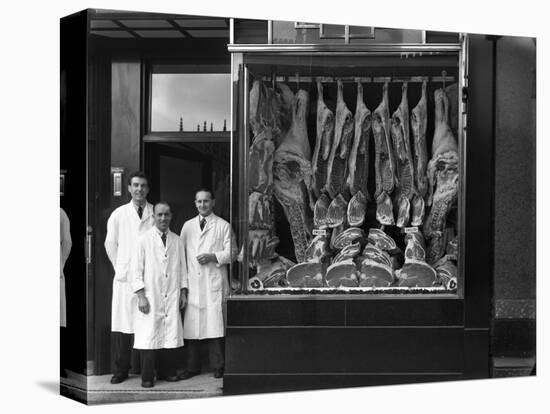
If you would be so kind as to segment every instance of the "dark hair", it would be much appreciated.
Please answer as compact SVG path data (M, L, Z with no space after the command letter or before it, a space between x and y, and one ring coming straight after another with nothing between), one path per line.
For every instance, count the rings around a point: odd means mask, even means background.
M206 187L205 187L198 189L195 193L195 200L197 195L200 192L207 192L211 195L211 199L214 200L215 198L214 194L212 190Z
M136 171L132 173L131 173L128 178L128 185L131 185L131 182L133 178L141 178L146 180L147 182L147 184L150 188L150 181L147 175L142 171Z
M154 205L153 212L155 212L158 205L163 205L167 206L170 210L171 213L172 211L170 204L168 202L164 201L159 201Z

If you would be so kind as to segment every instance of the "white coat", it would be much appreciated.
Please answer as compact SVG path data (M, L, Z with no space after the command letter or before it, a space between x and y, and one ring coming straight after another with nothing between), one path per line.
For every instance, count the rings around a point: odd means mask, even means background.
M183 328L179 305L181 288L188 288L184 246L180 238L168 230L165 248L161 238L161 231L154 227L139 237L137 247L132 266L132 290L136 292L143 288L150 307L149 313L145 314L136 307L134 319L134 349L150 349L175 348L183 346Z
M184 318L184 339L200 339L224 337L224 325L222 305L229 291L228 271L226 265L232 262L236 256L237 248L230 223L212 213L207 219L204 229L200 230L200 216L188 220L183 226L180 237L182 238L186 253L189 289L188 300ZM197 256L204 253L215 253L218 263L211 262L204 265L199 264Z
M66 301L65 284L64 267L71 250L72 244L72 240L70 234L70 221L65 211L60 207L60 303L60 326L66 327Z
M153 226L153 206L147 202L140 220L135 205L132 201L114 210L107 223L107 233L105 243L105 249L115 271L113 283L111 331L130 334L134 333L133 326L133 317L137 307L137 300L131 288L129 281L131 260L136 250L138 237Z

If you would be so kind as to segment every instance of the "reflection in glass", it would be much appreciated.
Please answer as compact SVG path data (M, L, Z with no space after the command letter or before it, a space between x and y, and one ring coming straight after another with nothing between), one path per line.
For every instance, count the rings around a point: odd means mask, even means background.
M224 131L224 124L227 128L230 110L230 74L203 74L176 73L178 74L152 74L151 131L157 132L196 131Z

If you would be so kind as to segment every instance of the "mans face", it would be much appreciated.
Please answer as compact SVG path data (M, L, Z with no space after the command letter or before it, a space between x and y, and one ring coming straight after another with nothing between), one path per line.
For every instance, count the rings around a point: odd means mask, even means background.
M206 191L199 191L196 195L195 204L198 211L202 216L207 216L212 213L215 202L212 198L211 194Z
M168 231L170 222L172 217L172 214L169 206L163 204L159 204L155 206L154 215L154 221L155 225L160 231L164 232Z
M129 185L128 186L128 190L131 195L133 201L138 204L142 204L146 202L146 198L148 194L149 190L147 179L138 177L133 177Z

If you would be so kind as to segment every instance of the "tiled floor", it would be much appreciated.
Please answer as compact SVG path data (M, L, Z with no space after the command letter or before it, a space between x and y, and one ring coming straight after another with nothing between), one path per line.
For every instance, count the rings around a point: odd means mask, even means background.
M212 373L204 373L187 380L175 382L157 381L153 388L147 389L141 387L141 376L132 375L122 383L114 385L110 384L111 375L93 376L85 376L68 371L68 378L61 378L61 393L79 400L87 400L88 404L93 404L156 400L198 398L218 396L222 395L223 379L215 379Z

